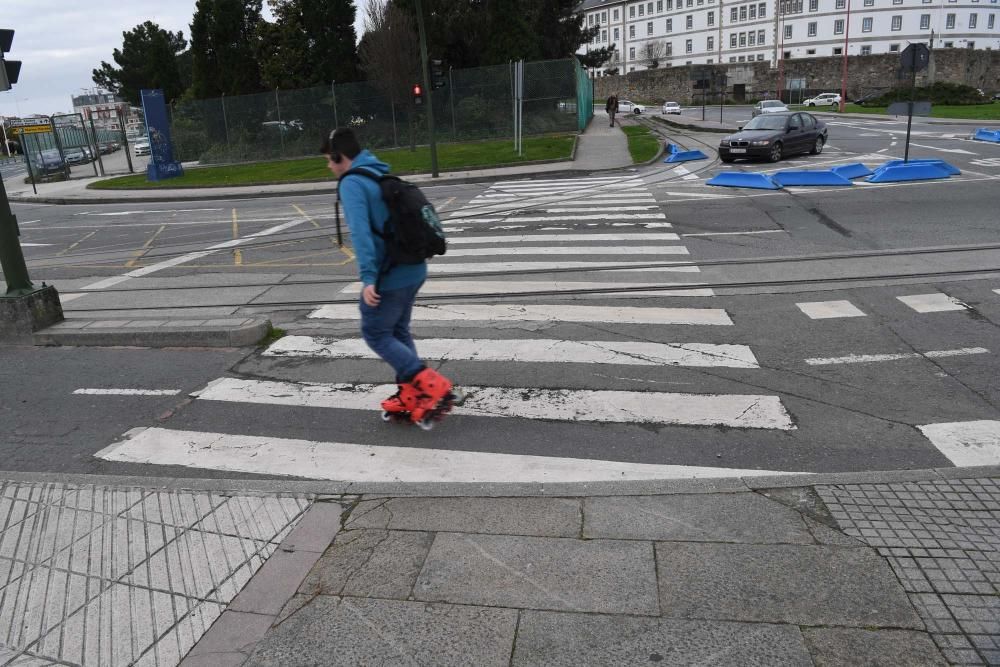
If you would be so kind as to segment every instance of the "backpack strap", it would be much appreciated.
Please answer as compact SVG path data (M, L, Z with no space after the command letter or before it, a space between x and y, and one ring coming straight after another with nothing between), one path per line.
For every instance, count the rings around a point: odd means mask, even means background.
M382 181L388 179L400 180L396 177L387 175L379 175L361 167L351 169L346 172L338 179L338 183L348 176L353 175L363 176L369 179L373 180L381 186ZM379 291L382 276L392 268L392 264L389 261L387 253L379 269L375 285L376 291ZM386 235L375 228L373 218L370 214L369 219L369 228L372 233L384 241L386 240ZM340 221L340 188L338 184L337 193L336 217L339 237ZM372 211L370 205L368 210Z

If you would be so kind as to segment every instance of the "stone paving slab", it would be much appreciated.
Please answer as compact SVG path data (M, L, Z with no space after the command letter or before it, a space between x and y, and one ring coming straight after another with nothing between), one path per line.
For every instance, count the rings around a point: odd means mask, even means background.
M798 628L794 626L706 621L696 621L531 611L522 612L512 666L564 667L653 664L686 667L692 665L790 666L813 665Z
M816 667L841 667L845 665L863 665L892 667L903 665L910 667L943 667L948 664L934 643L926 633L906 630L875 630L832 628L803 628L802 632Z
M156 347L243 347L257 344L269 332L271 324L269 320L256 318L231 318L227 319L182 321L174 319L165 327L157 321L127 320L112 320L94 321L71 319L33 333L32 338L35 345L58 346L119 346Z
M753 493L738 494L613 497L588 498L584 502L584 537L673 541L813 544L815 540L798 512Z
M324 594L406 599L412 591L434 539L433 533L372 530L351 530L339 534L333 544L319 560L303 582L298 592L309 595Z
M362 501L352 512L344 529L371 528L441 532L468 532L472 533L559 537L574 537L579 535L582 520L580 499L512 498L394 498Z
M440 667L475 665L479 667L508 667L519 613L515 610L416 602L319 596L304 606L274 629L262 640L245 664L249 667L273 667L277 665L313 665L355 667L359 665L432 665Z
M652 545L644 542L480 535L455 533L438 533L414 589L414 599L464 604L603 613L658 614L655 566Z
M887 564L870 549L815 546L671 543L657 542L656 550L663 615L672 618L690 618L864 627L891 627L923 629L923 624Z

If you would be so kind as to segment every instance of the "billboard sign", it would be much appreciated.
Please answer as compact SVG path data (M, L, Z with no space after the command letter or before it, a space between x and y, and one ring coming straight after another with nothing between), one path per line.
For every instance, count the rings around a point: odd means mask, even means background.
M174 159L169 123L163 91L159 89L144 89L140 91L150 147L150 161L147 167L147 178L152 182L183 175L183 170L179 162Z

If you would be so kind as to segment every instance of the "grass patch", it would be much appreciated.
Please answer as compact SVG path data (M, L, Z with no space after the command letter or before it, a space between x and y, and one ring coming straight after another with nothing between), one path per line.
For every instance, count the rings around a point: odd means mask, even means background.
M87 187L99 189L134 189L243 186L331 180L332 176L327 169L325 158L318 156L309 158L187 169L183 176L158 182L149 182L143 173L98 181ZM542 160L571 159L575 134L562 134L549 136L527 137L523 140L524 156L519 156L514 152L512 140L438 144L438 163L440 171L451 171L477 167L493 167ZM376 151L376 156L391 165L393 174L401 175L431 172L430 150L428 146L419 146L414 152L406 148Z
M948 105L932 106L932 117L944 119L967 119L990 120L1000 120L1000 104L995 103L991 104L961 105ZM858 113L874 115L885 115L888 107L877 107L861 106L854 104L846 104L845 113ZM837 108L815 107L809 108L794 104L794 108L808 111L827 112L838 112Z
M622 131L626 134L628 142L628 147L634 163L644 163L654 158L658 153L660 149L660 143L658 138L649 131L646 127L638 125L621 125Z
M271 326L265 336L259 341L258 345L265 347L269 346L286 335L286 330Z

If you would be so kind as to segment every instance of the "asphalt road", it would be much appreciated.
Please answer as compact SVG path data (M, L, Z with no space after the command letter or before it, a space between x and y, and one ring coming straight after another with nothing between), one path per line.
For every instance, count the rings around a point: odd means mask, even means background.
M921 468L967 463L949 444L957 437L951 424L1000 420L997 352L1000 348L1000 259L995 206L1000 173L1000 146L964 140L968 130L923 125L913 136L915 155L948 159L964 173L945 181L770 192L712 188L704 182L722 166L710 161L650 167L587 179L427 187L453 238L449 254L435 261L413 330L430 363L472 390L468 405L431 432L381 422L366 384L392 382L388 367L356 351L352 254L336 245L330 196L148 205L16 206L32 275L71 295L108 277L149 270L111 288L65 301L70 316L170 316L187 312L265 314L290 334L271 352L7 349L0 369L5 408L19 428L0 451L14 468L158 474L191 465L190 474L332 475L295 452L355 445L374 446L367 473L377 480L405 476L410 468L395 457L405 451L432 471L439 452L473 453L463 471L475 480L502 470L529 477L540 463L613 469L627 464L811 472ZM791 159L781 167L813 167L902 157L904 123L852 120L830 124L830 143L822 155ZM128 454L123 432L152 427L160 445L146 463L119 463L94 456L111 444ZM88 387L179 390L174 396L79 396L71 392ZM677 134L673 141L708 149L719 135ZM183 445L199 434L214 434L209 448ZM694 475L693 468L649 468L648 473ZM738 162L736 169L765 172L775 165ZM28 416L44 396L47 421ZM192 400L185 395L228 377ZM984 458L1000 451L987 436ZM672 282L682 291L655 292ZM242 238L242 245L212 248Z

